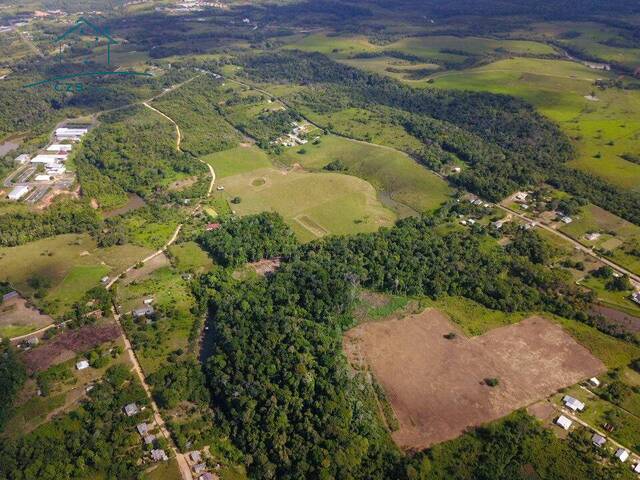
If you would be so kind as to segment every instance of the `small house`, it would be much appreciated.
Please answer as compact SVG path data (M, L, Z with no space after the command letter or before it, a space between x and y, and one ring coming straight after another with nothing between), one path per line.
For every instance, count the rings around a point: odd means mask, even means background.
M206 231L213 231L218 229L222 226L221 225L220 223L208 223L206 227Z
M38 345L39 343L39 338L34 336L30 337L26 340L27 346L32 347L34 347Z
M572 424L572 421L568 418L563 415L560 415L556 421L555 423L559 426L565 430L569 430Z
M528 197L528 193L524 192L518 192L514 195L514 199L518 202L524 202L526 201Z
M593 377L589 379L589 384L593 387L599 387L601 383L596 377Z
M199 478L199 480L216 480L217 476L215 476L212 474L208 472L204 472Z
M573 219L569 216L563 215L559 215L559 219L562 223L569 224L573 222Z
M136 403L130 403L124 407L125 414L130 417L135 415L139 413L139 409Z
M633 472L636 473L640 474L640 462L638 462L633 468Z
M105 276L101 278L101 282L102 284L106 284L108 283L110 279L109 276Z
M476 223L476 220L472 219L468 219L467 222L468 224L472 226L473 225Z
M154 449L152 450L151 451L151 456L153 460L157 462L164 461L168 461L168 457L163 449Z
M640 304L640 291L636 292L635 291L632 295L632 300L637 303Z
M195 474L200 474L206 471L207 467L205 463L198 463L193 466L193 470Z
M22 154L17 157L14 160L16 164L22 165L27 163L31 160L30 159L29 155L25 154Z
M593 241L598 240L601 235L600 233L592 232L585 235L586 240L591 241Z
M583 411L585 407L585 404L572 396L567 395L563 397L563 402L566 407L575 412L578 411Z
M200 463L201 461L201 452L196 450L189 453L189 456L192 462L193 461L195 463Z
M136 428L138 432L141 436L145 436L148 432L149 428L146 422L144 422L137 425Z
M623 448L619 448L615 453L615 457L619 459L621 463L622 462L625 462L629 457L629 451Z
M155 435L151 434L148 434L144 435L144 443L147 445L152 445L156 439Z
M85 359L82 360L76 363L76 366L77 370L83 370L89 367L89 362Z
M495 229L501 229L504 224L505 223L501 220L497 220L499 221L492 222L491 226L492 225Z
M148 317L152 316L155 312L154 308L150 305L145 305L145 306L134 310L132 313L134 318L137 318Z
M148 298L143 301L144 305L151 305L153 303L154 299L152 298Z
M592 437L592 441L593 445L599 448L603 447L606 443L606 439L602 436L598 434L594 434Z
M461 167L457 166L456 166L452 168L452 172L458 174L456 173L461 173Z

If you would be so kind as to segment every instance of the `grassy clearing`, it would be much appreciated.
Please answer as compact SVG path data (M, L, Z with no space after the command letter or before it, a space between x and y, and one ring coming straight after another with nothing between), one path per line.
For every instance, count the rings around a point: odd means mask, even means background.
M580 282L580 284L594 291L598 297L604 304L625 312L633 316L640 317L640 307L630 299L630 297L632 290L620 292L618 291L612 291L606 288L605 282L601 279L592 276L588 276Z
M640 247L640 227L628 222L613 214L593 205L588 205L582 209L580 215L576 216L571 224L562 226L561 231L587 246L600 250L607 256L627 269L640 274L640 256L633 254L634 249ZM601 236L594 240L588 240L585 236L589 233L597 233Z
M206 252L201 249L196 242L188 242L172 245L168 250L176 269L182 272L192 271L198 273L209 271L213 266L213 262Z
M323 136L318 144L306 144L303 149L296 147L288 149L278 158L290 165L297 163L308 169L319 170L331 162L338 160L347 168L346 173L362 178L387 195L394 201L408 206L418 212L436 209L449 197L451 190L445 182L407 156L395 150L371 145L334 136Z
M515 313L511 314L489 309L469 299L462 297L444 297L436 300L426 299L421 302L427 306L440 310L447 314L453 322L457 324L464 332L467 336L479 336L493 329L517 323L531 315L524 313Z
M73 267L60 284L48 294L45 299L50 305L52 314L63 312L70 308L76 302L80 301L87 290L100 285L100 279L109 273L110 268L104 265L79 265Z
M209 164L214 168L216 175L216 179L221 179L230 176L244 173L271 166L268 156L260 148L253 146L240 146L235 148L216 153L202 157L201 159Z
M608 368L613 369L627 366L635 359L640 357L640 347L624 341L614 338L601 332L595 328L576 321L548 315L544 316L558 324L577 341L590 351L595 356L601 360Z
M145 480L174 480L182 477L181 476L180 471L177 462L175 458L171 458L168 462L164 462L155 465L149 469L144 473L142 478Z
M542 113L559 123L562 128L575 142L578 149L578 157L570 164L575 168L591 172L622 188L636 190L640 188L640 165L625 160L620 156L626 153L638 154L638 140L640 136L640 91L613 89L602 90L594 89L593 82L598 78L608 78L610 74L590 69L575 62L521 58L500 61L481 67L464 71L433 75L434 86L438 88L476 90L513 95L522 98L536 106ZM596 94L597 101L591 101L584 97Z
M240 197L240 203L231 205L238 215L254 214L264 211L278 211L303 242L329 234L345 234L376 231L379 227L392 225L396 216L390 211L383 207L377 199L375 189L367 182L356 177L333 173L309 173L294 169L288 171L266 168L243 174L227 177L223 183L229 198Z

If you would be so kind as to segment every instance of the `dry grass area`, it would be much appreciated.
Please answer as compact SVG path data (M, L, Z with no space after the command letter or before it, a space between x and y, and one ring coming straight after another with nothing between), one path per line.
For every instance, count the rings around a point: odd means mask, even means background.
M347 333L344 344L349 361L357 368L369 368L383 388L401 427L392 434L394 441L405 450L422 450L434 444L455 438L468 429L500 418L519 408L525 407L585 378L597 375L607 370L603 363L556 325L540 317L531 317L517 324L494 329L481 336L468 338L441 312L431 309L419 314L386 321L361 324ZM499 384L491 388L484 379L498 379Z
M122 281L122 285L128 285L136 281L141 281L159 269L170 265L170 261L165 253L157 255L145 263L140 268L136 268L129 271Z
M25 299L21 297L17 297L1 304L0 305L0 330L5 329L28 327L31 331L44 327L53 323L53 319L49 316L41 313L36 309L29 305Z

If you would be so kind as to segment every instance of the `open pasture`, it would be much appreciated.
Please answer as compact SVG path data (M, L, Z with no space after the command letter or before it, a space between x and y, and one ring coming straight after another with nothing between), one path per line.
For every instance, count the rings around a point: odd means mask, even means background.
M391 436L402 449L421 450L437 443L452 439L462 434L466 429L492 421L555 393L559 389L605 371L605 365L556 325L539 317L532 317L517 324L495 329L479 337L467 338L438 310L428 310L420 314L401 319L362 324L347 333L344 344L349 359L357 365L363 358L384 389L401 427ZM498 384L490 388L485 379L498 379ZM454 339L444 338L453 332L457 333Z
M383 226L391 226L396 218L393 212L387 209L378 201L375 189L371 184L357 177L333 173L313 173L305 172L300 169L280 170L273 168L267 168L228 177L221 183L231 198L240 197L240 203L231 205L238 215L254 214L264 211L275 211L281 214L302 241L308 241L330 234L345 234L374 231Z
M595 71L577 63L562 60L547 60L523 58L515 58L497 62L471 70L432 75L434 88L488 91L494 93L507 94L522 98L535 106L542 113L558 123L561 127L575 142L578 152L577 158L569 164L576 168L593 173L622 188L636 190L640 189L640 165L623 159L624 154L639 154L638 143L640 130L640 92L632 90L609 89L601 91L592 85L597 78L610 78L607 72Z
M29 305L25 299L21 297L16 298L0 303L0 337L12 337L28 333L53 323L53 319L49 316L43 314L36 309Z
M395 202L405 205L418 212L433 210L446 201L451 193L450 187L441 179L406 155L390 148L380 147L335 136L323 136L317 144L306 144L303 149L296 147L287 149L279 158L289 165L299 164L308 169L320 170L331 162L340 161L346 168L345 173L359 177L367 181ZM403 214L403 209L399 208L398 213Z
M201 159L209 164L215 169L216 179L221 179L232 175L236 175L271 166L271 163L266 153L257 147L248 144L244 144L238 147L204 156Z

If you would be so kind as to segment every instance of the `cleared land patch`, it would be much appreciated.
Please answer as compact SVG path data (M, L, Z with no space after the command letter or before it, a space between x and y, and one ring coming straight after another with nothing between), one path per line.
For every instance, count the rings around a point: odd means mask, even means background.
M479 337L467 338L438 310L428 310L422 313L397 320L365 323L349 331L345 338L345 349L350 360L357 365L359 356L363 357L384 389L400 425L400 429L392 434L395 442L403 449L420 450L461 435L467 428L489 422L504 416L514 410L531 404L587 377L602 373L606 367L586 349L577 343L557 325L539 317L532 317L514 325L495 329ZM487 378L498 378L499 384L491 388L484 383ZM453 331L456 335L451 340L444 337Z
M217 179L248 172L258 169L271 166L268 156L260 148L253 146L240 146L235 148L207 155L200 159L210 164L214 168Z
M321 236L326 232L333 234L345 234L374 231L383 226L390 226L395 220L394 213L383 207L377 198L375 189L368 182L356 177L334 173L308 173L299 169L283 170L268 168L226 178L222 184L230 198L239 197L240 203L234 204L233 209L240 215L255 214L264 211L275 211L281 214L302 241L307 241ZM265 184L258 186L251 185L256 178L265 178Z
M50 316L42 314L38 310L27 304L27 301L21 297L17 297L0 304L0 337L11 337L28 333L51 324L53 320Z

